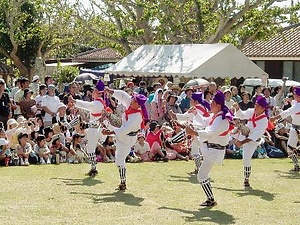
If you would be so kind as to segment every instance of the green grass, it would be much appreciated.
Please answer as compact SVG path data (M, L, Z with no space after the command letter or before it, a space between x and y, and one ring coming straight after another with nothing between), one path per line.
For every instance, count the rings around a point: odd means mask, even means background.
M252 161L252 174L250 182L253 189L245 190L242 185L243 181L242 160L225 160L223 165L216 165L211 174L212 185L218 205L213 208L203 208L198 205L205 200L205 196L195 177L187 174L194 168L193 162L176 161L167 163L153 163L127 164L128 191L120 192L114 190L119 182L118 171L114 164L98 164L99 175L93 179L83 176L89 168L89 164L73 165L32 165L28 167L0 167L0 224L156 224L293 224L299 224L300 212L300 173L288 172L293 167L289 159L257 159Z

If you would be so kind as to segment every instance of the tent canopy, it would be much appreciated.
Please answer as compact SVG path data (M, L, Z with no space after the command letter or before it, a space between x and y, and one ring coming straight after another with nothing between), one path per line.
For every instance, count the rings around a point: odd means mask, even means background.
M237 48L230 44L183 44L181 45L143 45L114 65L106 69L106 73L133 76L175 76L191 78L200 77L219 77L223 78L227 77L231 78L250 77L256 77L260 78L264 75L268 75L263 70L250 60L241 52Z

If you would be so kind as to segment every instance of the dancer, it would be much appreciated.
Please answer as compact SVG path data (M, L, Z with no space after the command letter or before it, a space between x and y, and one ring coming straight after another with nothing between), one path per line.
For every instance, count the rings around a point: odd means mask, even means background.
M232 120L232 114L225 104L225 99L224 95L221 91L217 91L213 98L211 105L211 111L214 116L205 118L200 116L203 122L207 124L204 130L196 131L190 126L186 127L186 131L189 135L198 137L200 142L205 143L202 147L203 161L199 169L197 177L199 182L203 189L208 199L200 205L203 206L214 206L217 204L215 200L209 178L209 173L215 163L222 163L224 158L225 152L225 147L229 141L229 133L231 129L230 121Z
M93 177L97 175L98 173L96 166L96 156L95 152L97 144L98 139L100 138L104 138L102 136L102 128L100 128L99 119L102 115L102 111L106 108L103 99L100 97L103 95L104 89L104 83L100 80L99 80L96 85L93 91L92 96L94 100L91 102L84 101L80 100L74 100L72 96L70 95L68 100L74 102L76 107L82 108L88 110L90 113L90 118L89 127L87 130L87 153L91 164L91 168L87 175Z
M207 101L203 99L203 95L202 92L194 92L191 97L191 107L186 113L182 114L174 114L177 120L185 122L188 123L192 123L193 127L198 129L202 129L206 126L202 123L200 118L199 120L197 115L199 115L205 117L210 117L210 113L207 111L210 111L210 105ZM191 156L193 157L195 164L195 171L191 172L191 174L197 174L202 162L203 158L201 152L201 145L203 145L204 144L199 141L199 139L196 135L192 140L191 145Z
M105 135L115 134L116 138L116 145L115 162L119 170L120 178L120 184L117 190L126 190L126 173L125 160L130 151L132 146L135 144L137 137L137 132L144 128L144 121L148 121L148 116L147 111L145 107L145 103L148 99L143 95L139 94L135 94L131 96L125 92L120 90L115 90L107 89L118 101L126 107L122 120L122 124L120 128L113 127L109 124L106 124L109 130L104 130L101 132Z
M247 126L250 131L248 135L242 137L242 141L241 139L236 141L235 146L239 147L243 146L243 155L244 177L244 187L250 187L249 179L251 172L251 160L252 156L258 145L258 142L265 132L268 126L268 104L265 97L261 96L258 96L255 104L254 109L252 108L245 111L240 110L238 103L234 103L233 107L236 109L235 116L241 119L248 119Z
M270 118L271 123L272 122L276 120L281 118L284 119L290 116L291 116L292 120L292 126L289 132L289 136L287 144L288 146L287 148L289 159L290 157L294 165L294 167L293 171L300 171L299 163L298 160L296 152L297 145L299 141L300 125L300 87L295 87L293 91L294 95L294 104L289 108L280 113L280 114Z

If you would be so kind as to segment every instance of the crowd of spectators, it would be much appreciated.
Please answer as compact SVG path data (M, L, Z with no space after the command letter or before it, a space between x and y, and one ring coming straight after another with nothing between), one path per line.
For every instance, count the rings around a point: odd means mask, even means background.
M25 78L16 79L14 87L7 88L4 80L0 78L0 163L6 166L11 165L16 165L74 163L81 163L87 161L85 149L86 144L85 133L88 126L89 112L75 107L69 100L69 96L87 101L92 101L91 94L93 90L93 85L76 82L70 82L60 94L51 76L47 76L43 82L38 76L34 76L31 83ZM190 160L190 140L188 136L178 143L172 143L170 139L184 129L180 124L173 121L173 113L185 113L190 107L191 96L194 91L201 91L205 99L209 102L216 90L221 89L226 97L226 105L234 111L232 105L236 101L242 110L253 108L257 96L264 95L269 103L269 116L274 115L291 106L293 98L292 91L282 86L271 89L267 87L255 86L252 93L245 92L245 86L218 86L212 81L208 87L195 86L183 88L183 84L178 85L168 81L163 87L159 82L148 86L144 80L137 84L129 81L122 89L130 94L136 93L145 95L148 99L146 106L149 114L149 122L146 128L146 132L138 134L136 143L127 158L128 162L182 160ZM276 124L267 130L254 156L261 158L287 156L287 146L288 132L290 125L288 120ZM108 136L103 140L98 140L98 145L96 149L97 161L106 162L113 162L116 150L113 136ZM116 117L121 117L125 108L107 93L103 98L106 104ZM241 149L236 148L233 139L228 145L226 157L241 158ZM77 118L80 120L73 126L69 125ZM240 124L248 121L239 121ZM112 83L109 88L114 88Z

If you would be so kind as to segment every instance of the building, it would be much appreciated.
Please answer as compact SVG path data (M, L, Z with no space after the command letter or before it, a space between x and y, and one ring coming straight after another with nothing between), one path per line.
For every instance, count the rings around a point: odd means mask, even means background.
M242 50L243 53L253 61L268 74L270 78L277 78L288 77L293 80L300 81L300 24L297 24L284 28L282 32L278 34L266 41L255 41L247 43Z

